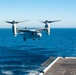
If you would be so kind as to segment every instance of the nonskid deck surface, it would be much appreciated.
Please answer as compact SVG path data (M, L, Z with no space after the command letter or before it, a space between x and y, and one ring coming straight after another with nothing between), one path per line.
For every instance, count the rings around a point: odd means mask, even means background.
M46 68L44 70L43 69L44 73L40 73L39 75L76 75L76 57L69 57L61 58L63 57L58 57L57 59Z

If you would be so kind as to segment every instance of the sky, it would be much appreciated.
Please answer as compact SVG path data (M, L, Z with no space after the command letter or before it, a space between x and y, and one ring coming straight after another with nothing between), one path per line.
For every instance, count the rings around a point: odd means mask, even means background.
M43 27L44 25L42 22L41 24L39 20L45 21L46 20L61 20L60 22L52 23L51 26L53 28L76 28L76 0L0 0L0 28L11 28L11 25L7 23L4 22L7 21L13 21L13 20L17 21L21 21L30 20L29 22L21 23L18 25L16 26L21 27Z

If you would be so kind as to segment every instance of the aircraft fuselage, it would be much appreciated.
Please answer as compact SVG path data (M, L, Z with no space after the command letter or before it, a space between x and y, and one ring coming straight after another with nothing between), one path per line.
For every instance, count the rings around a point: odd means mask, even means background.
M22 33L18 33L21 34L23 37L25 42L27 40L25 39L30 39L30 38L34 40L34 39L39 38L39 40L42 36L43 35L39 32L35 33L31 32L24 32Z

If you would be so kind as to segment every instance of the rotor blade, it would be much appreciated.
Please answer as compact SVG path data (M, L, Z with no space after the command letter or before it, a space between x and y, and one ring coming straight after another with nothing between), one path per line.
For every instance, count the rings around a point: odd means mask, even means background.
M17 21L19 22L14 21L10 22L11 21L5 21L5 22L13 24L16 24L29 21L30 20L25 20L27 21Z
M13 22L7 21L4 22L11 23Z
M60 21L62 20L58 20L50 21L46 20L44 21L38 20L42 23L51 23Z
M43 22L42 20L38 20L38 21Z
M60 21L62 20L57 20L53 21L49 21L46 23L51 23Z
M28 21L23 21L15 22L17 25L17 23L21 23L26 22L31 20L26 20Z
M45 23L45 21L39 20L37 21L40 21L41 23Z

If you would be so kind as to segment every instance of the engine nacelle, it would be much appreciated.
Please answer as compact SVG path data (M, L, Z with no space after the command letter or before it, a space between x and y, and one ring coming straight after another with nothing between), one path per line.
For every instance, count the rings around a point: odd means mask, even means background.
M46 30L46 32L49 36L50 34L50 24L46 24L45 26Z
M15 37L17 36L17 32L16 25L14 23L12 26L12 30Z

